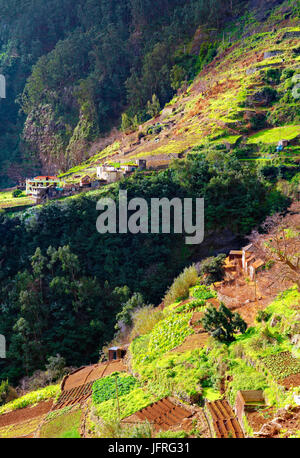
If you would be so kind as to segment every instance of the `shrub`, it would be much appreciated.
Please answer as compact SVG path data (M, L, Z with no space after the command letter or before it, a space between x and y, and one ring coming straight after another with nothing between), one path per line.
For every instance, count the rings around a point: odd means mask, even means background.
M53 398L60 392L60 385L51 385L47 387L37 391L31 392L13 401L6 404L0 408L0 415L4 413L22 408L35 404L41 401Z
M140 293L134 293L130 299L129 299L123 304L122 309L116 316L116 322L115 329L120 330L125 326L130 326L133 324L132 321L132 316L134 311L138 309L140 309L145 305L143 297Z
M185 268L183 272L176 278L163 299L165 306L167 306L173 303L180 298L184 299L188 296L189 292L189 288L197 284L198 278L197 270L193 264L192 266Z
M206 331L211 333L212 336L221 342L230 342L234 340L234 333L239 332L243 333L247 330L247 325L237 312L233 314L224 304L221 304L218 311L215 307L208 307L202 320L203 327Z
M15 198L21 197L23 193L22 194L22 190L18 189L17 189L12 192L12 196Z
M66 373L66 363L65 358L58 354L56 356L52 356L48 357L48 364L46 364L46 368L50 379L52 380L50 381L55 381L63 377Z
M108 421L103 421L99 432L98 437L103 438L152 438L152 432L150 423L148 421L142 422L138 424L133 426L129 425L123 425L117 420L112 420Z
M200 275L205 275L205 280L204 280L206 284L210 284L222 280L224 276L224 266L226 255L224 254L220 254L215 257L210 257L201 262L198 269Z
M147 113L152 117L150 118L155 117L159 114L160 110L160 103L158 98L155 93L154 95L153 93L152 100L147 102Z
M4 404L6 402L7 394L8 394L9 388L8 380L3 380L0 384L0 405Z
M204 300L205 301L212 298L217 297L217 293L206 286L204 285L200 285L193 290L193 296L198 299L203 301Z
M188 437L188 433L186 431L180 430L182 431L160 431L156 436L156 438L184 438Z
M263 79L266 83L270 83L279 84L281 76L281 70L278 68L268 68L265 72L263 78Z
M133 326L131 333L131 339L141 335L148 334L153 328L164 316L162 310L156 309L152 306L146 306L137 310L132 314L132 318Z
M136 388L131 391L127 394L119 397L120 417L121 419L129 416L141 409L146 407L152 403L157 401L158 399L151 394L147 392L142 388ZM106 421L110 421L118 418L118 408L116 399L110 399L103 402L95 407L95 414L103 420Z
M271 315L272 314L268 313L264 310L259 310L256 316L256 321L260 323L261 322L266 322L270 319Z

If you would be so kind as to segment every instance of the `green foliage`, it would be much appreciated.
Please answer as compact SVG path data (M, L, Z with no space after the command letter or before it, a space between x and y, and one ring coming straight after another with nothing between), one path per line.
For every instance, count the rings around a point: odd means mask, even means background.
M9 387L8 380L3 380L0 384L0 406L4 404L5 404L7 396L9 389Z
M134 293L130 299L126 302L123 304L122 309L116 316L116 322L115 329L122 329L123 326L131 326L132 324L132 316L134 312L138 309L143 308L144 305L144 301L143 296L139 293Z
M186 70L178 65L174 65L171 70L170 75L171 82L171 86L174 90L178 90L182 85L186 77Z
M221 342L230 342L234 340L234 334L238 332L244 333L247 329L247 325L237 312L233 314L224 304L221 304L218 311L215 307L208 307L202 320L202 323L205 330L211 333L212 336L217 339Z
M171 304L180 298L183 299L187 297L189 293L189 288L197 283L198 279L198 275L195 266L190 266L189 268L185 268L183 272L176 278L171 286L168 290L163 300L166 307Z
M200 263L199 269L199 275L205 275L205 284L209 284L223 280L224 272L224 266L226 255L224 254L219 254L218 256L214 257L207 258Z
M133 339L138 336L148 334L153 328L163 317L163 313L160 309L156 309L152 306L146 306L135 311L132 316L132 320L133 324L131 332L131 338Z
M115 399L117 396L117 389L118 391L118 395L121 396L127 394L135 388L138 382L137 379L129 375L120 373L115 373L111 375L98 380L93 384L92 391L92 400L94 405L102 404L101 403L110 399Z
M192 335L193 331L188 324L192 315L193 314L189 313L182 316L176 314L172 314L167 318L158 323L154 328L151 334L148 348L150 355L157 355L165 353L170 350L180 345L188 335Z
M158 98L155 93L152 96L152 100L147 102L147 112L151 118L154 117L155 117L159 114L160 110L160 103Z
M79 431L82 412L78 409L70 412L66 412L63 414L53 418L42 425L40 432L40 438L81 438Z
M21 197L23 193L20 189L17 189L12 192L12 196L15 198Z
M259 310L257 313L256 318L257 323L266 322L270 319L271 315L272 314L268 313L264 310Z
M268 68L265 72L263 78L264 81L269 84L273 84L271 83L277 84L280 82L281 76L281 69L277 68ZM283 74L286 75L286 74L287 73Z
M51 385L47 387L27 394L8 403L1 407L0 408L0 415L1 415L7 412L23 408L51 398L54 398L60 391L60 385Z
M176 438L181 439L179 438L184 438L188 437L188 433L187 432L182 430L183 431L161 431L154 437L159 438L169 438L171 439Z
M137 411L149 405L154 402L158 399L142 388L135 388L128 393L124 395L119 397L120 417L122 419L131 415ZM107 422L118 418L117 399L112 398L96 406L94 411L97 416Z
M48 364L46 364L46 369L51 378L52 381L55 381L61 378L65 375L66 371L66 363L65 358L58 354L56 356L52 356L48 357Z
M202 301L205 301L212 298L216 298L217 297L217 293L210 288L204 285L202 285L195 287L192 291L192 296ZM212 258L207 258L210 259Z
M262 359L262 361L265 366L271 373L276 379L282 379L291 375L300 373L300 361L294 357L292 355L290 352L283 352L277 354L271 355Z
M231 373L233 377L232 381L229 383L228 388L227 394L229 398L231 405L234 405L236 399L236 395L239 390L263 390L269 386L267 379L264 375L241 360L238 360L233 363L233 368L231 369Z

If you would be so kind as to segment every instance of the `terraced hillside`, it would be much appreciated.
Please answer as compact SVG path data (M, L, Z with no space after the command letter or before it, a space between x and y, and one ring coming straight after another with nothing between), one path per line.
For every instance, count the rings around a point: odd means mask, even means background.
M300 157L299 145L300 125L299 99L295 89L298 79L300 29L296 27L279 27L275 30L255 34L220 49L218 56L197 77L187 90L173 98L157 117L140 126L137 132L128 133L81 165L60 176L69 181L78 181L84 174L95 175L96 166L106 161L119 162L130 162L138 158L147 160L148 167L158 167L167 165L173 158L183 157L188 153L210 150L225 154L237 148L241 160L254 160L277 159L276 147L279 140L285 139L290 141L290 145L280 154L280 159L283 163Z

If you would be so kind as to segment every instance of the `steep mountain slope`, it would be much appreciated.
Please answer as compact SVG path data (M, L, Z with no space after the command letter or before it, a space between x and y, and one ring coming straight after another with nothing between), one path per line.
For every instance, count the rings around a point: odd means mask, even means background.
M161 0L154 3L149 0L127 0L122 2L107 0L85 2L65 0L63 4L55 0L45 3L38 0L27 1L25 9L17 0L1 2L0 71L6 76L8 97L0 103L1 130L0 135L0 186L5 186L16 183L19 179L38 170L50 174L79 164L94 152L97 144L106 146L115 135L103 140L102 136L114 126L119 126L121 112L126 110L127 123L135 128L149 118L147 104L155 93L162 107L172 98L178 87L191 83L196 75L215 55L218 49L227 48L230 41L283 24L292 26L299 11L296 0L269 0L264 2L233 0L229 3L222 0L207 2L203 0L172 1Z
M300 133L300 121L299 98L296 92L299 62L299 46L300 28L292 25L294 18L290 24L285 21L270 30L270 24L263 26L265 30L233 43L225 43L221 46L217 57L200 73L192 84L172 99L156 117L141 125L133 132L128 131L109 146L92 157L85 163L61 175L67 181L79 181L84 174L95 175L97 165L108 160L115 162L130 162L138 158L148 160L148 166L156 167L168 164L172 158L185 156L188 152L207 151L224 151L234 149L238 152L240 159L258 159L267 153L275 153L278 141L284 139L292 141L283 161L289 158L299 159L298 137Z

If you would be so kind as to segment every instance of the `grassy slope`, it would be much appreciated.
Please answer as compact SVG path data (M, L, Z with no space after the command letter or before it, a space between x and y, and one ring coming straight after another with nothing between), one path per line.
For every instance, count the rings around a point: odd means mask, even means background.
M24 194L21 197L15 198L12 196L12 192L8 191L4 191L6 192L0 192L0 209L11 208L20 207L30 205L32 204L32 200Z

